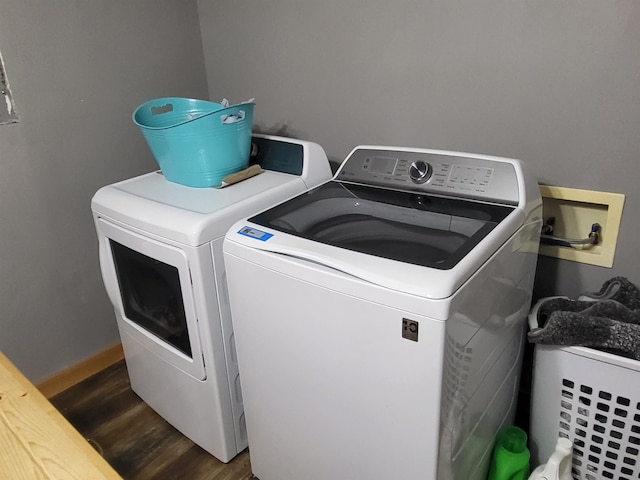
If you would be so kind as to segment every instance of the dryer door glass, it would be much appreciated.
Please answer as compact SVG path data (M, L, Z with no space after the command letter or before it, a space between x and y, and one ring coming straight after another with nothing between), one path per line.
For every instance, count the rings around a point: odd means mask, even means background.
M451 269L512 211L513 207L460 199L385 189L360 185L346 185L335 181L331 181L250 219L253 223L315 241L346 249L412 264L440 269Z
M125 313L128 319L147 330L179 350L187 356L192 357L184 305L181 289L178 268L142 254L123 245L111 239L110 243L119 284L121 296Z

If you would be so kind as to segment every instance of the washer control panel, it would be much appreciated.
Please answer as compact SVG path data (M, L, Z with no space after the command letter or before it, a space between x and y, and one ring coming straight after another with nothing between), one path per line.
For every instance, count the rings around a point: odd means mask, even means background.
M445 194L468 197L511 204L518 204L519 200L518 178L516 168L519 162L512 159L434 150L416 149L391 150L384 147L357 147L342 164L336 175L336 179L341 181L373 185L395 189Z

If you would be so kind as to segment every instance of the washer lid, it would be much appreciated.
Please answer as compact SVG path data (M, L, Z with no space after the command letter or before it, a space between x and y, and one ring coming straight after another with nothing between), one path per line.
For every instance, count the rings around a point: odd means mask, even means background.
M249 219L253 223L299 237L348 250L419 266L445 270L451 270L467 255L504 219L517 208L513 207L432 195L390 190L361 185L350 185L332 181ZM494 245L493 252L500 245Z

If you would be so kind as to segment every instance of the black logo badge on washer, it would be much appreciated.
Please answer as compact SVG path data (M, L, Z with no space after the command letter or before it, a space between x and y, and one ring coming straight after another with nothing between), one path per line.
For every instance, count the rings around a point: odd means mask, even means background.
M402 326L402 336L403 338L417 342L418 340L418 327L419 325L417 321L407 319L403 317Z

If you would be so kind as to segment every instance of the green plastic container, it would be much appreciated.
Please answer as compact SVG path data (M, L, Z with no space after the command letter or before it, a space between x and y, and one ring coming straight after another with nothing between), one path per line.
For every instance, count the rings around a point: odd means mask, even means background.
M521 429L514 426L508 427L499 434L494 447L493 455L488 480L527 480L529 475L530 467L530 453L527 447L527 434Z
M166 97L148 101L139 106L132 115L133 122L139 126L146 141L166 179L173 182L192 187L208 187L220 185L222 179L229 174L242 170L248 166L250 153L254 103L244 103L227 107L214 102L178 97Z

